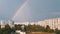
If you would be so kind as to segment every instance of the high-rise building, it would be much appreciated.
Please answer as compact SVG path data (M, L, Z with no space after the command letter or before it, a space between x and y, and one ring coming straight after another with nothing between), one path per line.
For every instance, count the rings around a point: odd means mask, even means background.
M14 21L10 20L0 20L0 22L1 28L5 28L5 24L6 26L8 24L11 28L14 27Z
M45 27L47 26L45 25L49 25L51 29L56 29L56 28L60 29L60 18L55 18L51 19L47 19L42 21L41 23L41 21L37 22L41 24L37 24Z
M8 24L11 28L14 27L14 21L10 20L6 20L6 24Z
M4 20L0 20L1 29L2 28L6 27L5 26L5 24Z

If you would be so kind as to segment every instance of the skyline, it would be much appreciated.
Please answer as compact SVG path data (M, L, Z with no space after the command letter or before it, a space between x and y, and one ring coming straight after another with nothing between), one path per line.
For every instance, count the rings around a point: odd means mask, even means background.
M14 18L14 21L18 21L22 22L29 21L38 21L46 19L55 18L60 18L60 1L59 3L60 0L29 0L30 1L26 3L28 4L24 5L26 6L24 7L23 8L20 12L19 10L19 14ZM21 9L21 7L27 0L0 0L0 8L1 6L0 11L0 20L6 20L4 19L8 20L6 19L12 19L15 14L19 9L20 7Z

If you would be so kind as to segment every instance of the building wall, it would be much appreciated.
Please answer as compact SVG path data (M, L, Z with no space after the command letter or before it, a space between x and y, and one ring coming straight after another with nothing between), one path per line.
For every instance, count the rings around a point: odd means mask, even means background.
M48 19L41 22L42 21L37 22L40 24L37 25L41 24L39 25L46 27L46 25L49 25L51 29L56 29L56 28L60 29L60 18L55 18L53 19Z
M5 24L6 26L7 24L11 27L14 27L14 22L9 20L0 20L0 22L1 28L5 28Z
M0 20L1 26L1 28L5 28L5 24L4 20Z

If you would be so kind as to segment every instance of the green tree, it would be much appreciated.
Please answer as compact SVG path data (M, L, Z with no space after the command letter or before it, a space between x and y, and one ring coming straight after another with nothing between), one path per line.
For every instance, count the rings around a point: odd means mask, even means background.
M50 32L51 33L55 31L52 29L51 30L48 24L45 29L45 32Z
M45 30L46 32L50 32L51 29L50 29L49 25L47 25Z
M60 34L60 29L59 31L56 27L55 32L56 34Z
M14 29L17 30L21 30L21 25L19 24L17 25L13 25L15 26Z
M6 27L2 29L3 33L4 34L11 34L11 30L12 31L9 25L8 24L4 26Z
M36 32L45 31L45 28L39 25L34 25L36 24L32 25L29 24L27 28L29 32L30 31Z
M0 34L2 34L1 24L0 27Z

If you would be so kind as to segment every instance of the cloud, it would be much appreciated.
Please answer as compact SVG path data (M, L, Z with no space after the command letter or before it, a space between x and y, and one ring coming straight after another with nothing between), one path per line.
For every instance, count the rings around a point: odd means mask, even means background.
M60 15L60 12L50 12L50 14L56 15Z

